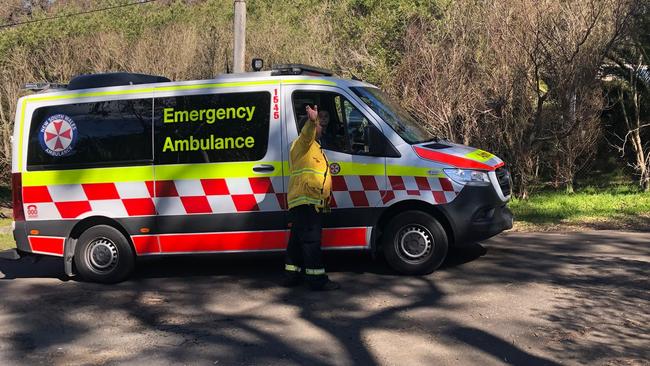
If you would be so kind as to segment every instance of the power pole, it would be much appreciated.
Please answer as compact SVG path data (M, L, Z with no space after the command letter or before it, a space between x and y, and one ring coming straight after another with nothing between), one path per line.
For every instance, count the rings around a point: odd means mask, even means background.
M234 0L234 53L233 60L234 66L233 68L235 73L239 73L244 72L245 65L244 61L245 57L245 47L246 25L246 0Z

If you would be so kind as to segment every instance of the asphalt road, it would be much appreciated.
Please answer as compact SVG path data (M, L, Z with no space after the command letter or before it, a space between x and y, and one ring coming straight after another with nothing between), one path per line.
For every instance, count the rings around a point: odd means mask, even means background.
M34 263L29 257L16 261L0 260L0 334L0 365L27 364L148 364L247 365L497 365L501 364L532 365L580 364L623 365L650 364L650 234L604 231L579 233L507 233L451 255L442 269L426 277L405 277L396 275L384 264L359 253L329 253L326 262L332 278L342 283L342 290L326 293L313 293L304 288L287 289L276 286L281 277L282 257L278 255L156 258L141 263L132 281L108 286L62 279L61 259L47 258Z

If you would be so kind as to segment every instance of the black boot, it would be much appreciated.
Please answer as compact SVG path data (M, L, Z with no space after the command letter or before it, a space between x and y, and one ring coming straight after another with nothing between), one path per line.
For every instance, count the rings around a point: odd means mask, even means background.
M328 291L340 289L342 287L336 282L332 281L328 279L327 281L321 284L310 284L310 289L313 291Z
M292 274L286 273L281 283L282 288L283 287L287 287L289 288L298 286L302 284L303 282L303 278L302 274L298 273L290 273Z

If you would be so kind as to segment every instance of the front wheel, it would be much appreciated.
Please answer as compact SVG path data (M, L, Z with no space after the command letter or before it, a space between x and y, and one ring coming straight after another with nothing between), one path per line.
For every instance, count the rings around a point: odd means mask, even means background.
M126 237L118 230L113 227L106 225L98 225L88 229L82 233L78 240L75 250L74 261L77 269L82 278L90 281L104 283L114 283L121 282L129 276L133 269L135 264L134 253Z
M408 211L395 216L389 223L382 237L382 245L384 256L391 267L402 274L414 275L429 274L439 267L446 257L448 250L448 240L445 230L435 218L421 211Z

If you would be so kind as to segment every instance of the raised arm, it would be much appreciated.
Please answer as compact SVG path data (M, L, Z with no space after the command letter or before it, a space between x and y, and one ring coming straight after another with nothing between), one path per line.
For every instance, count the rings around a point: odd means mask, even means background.
M307 150L311 144L315 141L316 135L316 127L319 122L318 117L318 107L315 105L313 109L309 106L306 107L307 114L308 118L299 134L296 144L298 145L301 150Z

